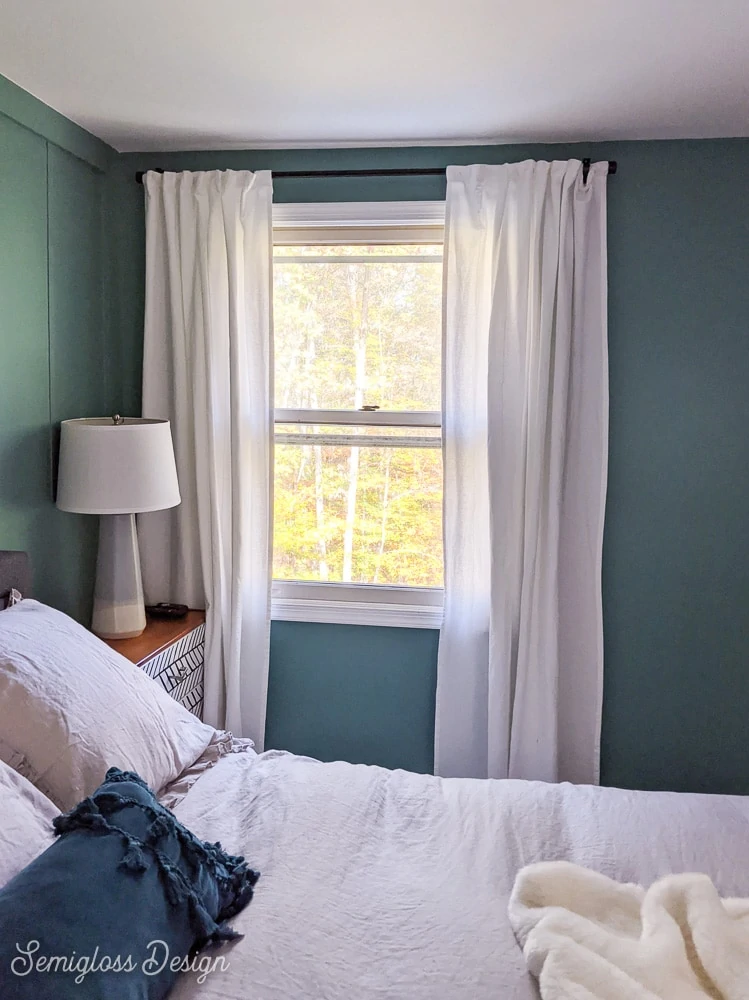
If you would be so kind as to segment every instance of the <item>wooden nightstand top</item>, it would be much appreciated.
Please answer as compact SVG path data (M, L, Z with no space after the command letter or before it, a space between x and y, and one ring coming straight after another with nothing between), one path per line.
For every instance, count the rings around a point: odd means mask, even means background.
M134 638L118 640L104 640L110 647L137 665L142 663L187 634L205 622L205 612L201 610L190 610L185 618L176 620L152 618L148 615L146 628L140 636Z

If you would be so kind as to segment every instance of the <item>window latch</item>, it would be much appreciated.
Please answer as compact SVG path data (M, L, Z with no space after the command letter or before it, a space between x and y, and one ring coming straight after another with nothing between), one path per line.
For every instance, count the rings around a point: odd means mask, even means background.
M379 405L373 405L364 405L360 407L360 412L372 412L376 411L380 409Z

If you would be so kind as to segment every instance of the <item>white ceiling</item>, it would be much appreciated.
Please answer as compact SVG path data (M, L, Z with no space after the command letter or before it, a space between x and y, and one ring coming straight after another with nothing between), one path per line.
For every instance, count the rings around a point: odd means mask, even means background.
M122 151L308 145L389 144L424 142L626 139L749 135L749 0L2 0L0 7L0 73Z

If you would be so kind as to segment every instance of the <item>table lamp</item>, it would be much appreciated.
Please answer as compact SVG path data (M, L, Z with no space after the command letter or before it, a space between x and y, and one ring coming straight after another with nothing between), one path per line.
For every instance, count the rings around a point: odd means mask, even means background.
M100 515L99 537L92 630L103 638L130 638L142 634L146 624L135 514L175 507L181 502L169 421L115 416L108 418L67 419L61 423L60 453L56 504L59 509L70 512Z

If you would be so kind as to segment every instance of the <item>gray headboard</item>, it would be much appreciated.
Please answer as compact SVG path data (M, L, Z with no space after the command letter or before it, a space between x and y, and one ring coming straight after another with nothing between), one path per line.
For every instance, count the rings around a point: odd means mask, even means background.
M0 608L5 607L5 599L9 591L15 587L25 598L31 596L31 566L28 554L21 551L14 551L0 550Z

